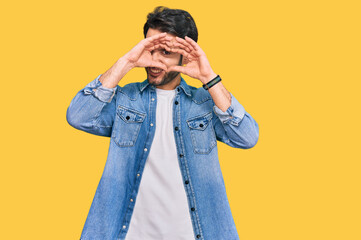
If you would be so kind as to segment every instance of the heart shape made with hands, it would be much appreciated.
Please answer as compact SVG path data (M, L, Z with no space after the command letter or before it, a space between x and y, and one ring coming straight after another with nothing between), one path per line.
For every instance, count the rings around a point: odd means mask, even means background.
M150 42L149 43L147 50L151 52L155 50L163 50L169 53L178 53L183 56L183 65L181 66L186 66L189 61L189 57L194 58L191 53L195 49L189 48L189 44L185 44L185 42L181 42L182 40L185 41L184 39L174 36L170 36L168 35L163 38L159 38L158 41L154 41ZM164 69L162 70L166 70L168 69Z
M202 81L206 81L215 74L212 69L204 52L194 40L186 36L184 39L163 32L144 39L127 54L127 59L131 62L134 67L139 67L158 68L168 72L173 71L180 72L194 78L198 79ZM152 53L155 50L159 51L159 49L183 55L183 66L173 65L168 67L160 61L154 61Z

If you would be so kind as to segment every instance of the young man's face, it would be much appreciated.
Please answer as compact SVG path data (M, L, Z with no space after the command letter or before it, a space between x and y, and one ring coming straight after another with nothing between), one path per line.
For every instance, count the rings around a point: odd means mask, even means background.
M149 83L156 86L160 86L164 89L168 89L172 84L172 79L176 81L180 79L180 76L178 72L170 72L166 73L163 69L146 67L146 70ZM152 51L153 62L154 61L160 62L169 67L173 65L181 65L180 60L182 54L171 52L169 52L164 49L160 48L161 49L156 49ZM154 35L162 33L162 32L156 29L149 28L146 37L150 37ZM176 37L172 34L167 33L167 37L168 36ZM172 86L170 89L174 89Z

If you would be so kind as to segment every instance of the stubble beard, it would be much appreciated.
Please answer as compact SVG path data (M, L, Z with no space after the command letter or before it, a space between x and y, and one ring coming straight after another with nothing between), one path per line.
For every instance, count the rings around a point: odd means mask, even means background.
M149 83L154 86L160 86L165 85L171 82L172 81L178 76L179 72L168 72L170 73L166 73L160 82L154 82L148 78ZM148 73L149 75L151 74L149 73ZM152 76L151 78L153 78Z
M165 85L169 83L175 79L180 73L178 72L172 72L166 73L160 82L158 83L152 81L152 83L149 79L150 74L148 69L146 68L147 75L148 77L148 81L151 85L156 86L160 86ZM178 64L180 67L182 64L182 60L183 56L181 56L179 61ZM152 76L151 78L153 78Z

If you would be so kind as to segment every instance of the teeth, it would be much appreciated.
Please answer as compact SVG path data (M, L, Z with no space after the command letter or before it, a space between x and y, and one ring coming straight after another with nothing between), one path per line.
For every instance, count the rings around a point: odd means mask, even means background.
M162 71L161 69L155 68L150 68L150 71L154 73L158 73Z

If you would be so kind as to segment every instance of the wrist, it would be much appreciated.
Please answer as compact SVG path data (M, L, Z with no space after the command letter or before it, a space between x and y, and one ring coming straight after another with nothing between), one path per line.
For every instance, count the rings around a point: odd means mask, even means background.
M116 63L99 78L99 81L102 83L103 87L109 88L113 88L117 86L120 80L132 69L132 65L131 64L127 59L122 57L118 59Z
M119 58L117 62L117 66L118 65L122 67L122 69L124 69L126 73L135 67L134 63L133 63L130 61L129 60L126 56L122 56L124 57Z
M201 80L202 83L205 84L212 80L213 79L218 75L212 71L212 72L203 77Z

